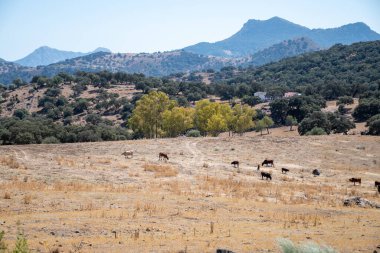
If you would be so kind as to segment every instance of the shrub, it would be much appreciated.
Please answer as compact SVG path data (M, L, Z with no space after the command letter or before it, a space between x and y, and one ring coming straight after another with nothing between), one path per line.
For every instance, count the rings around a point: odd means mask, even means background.
M13 116L19 118L19 119L23 119L27 117L29 114L29 112L25 109L18 109L14 111Z
M45 138L42 140L43 145L44 144L57 144L61 142L57 139L57 138L53 136L50 136Z
M189 130L186 134L187 137L200 137L201 135L199 130Z
M344 97L339 97L338 101L336 103L337 105L346 104L353 104L354 102L353 98L350 96L342 96Z
M300 245L296 245L291 241L290 240L281 238L281 239L276 240L280 248L282 253L334 253L338 252L336 251L332 248L327 246L319 246L318 244L311 242L312 243L307 243Z
M376 114L378 115L373 116L368 120L366 125L369 127L368 134L371 135L380 135L380 114Z
M14 250L13 249L12 253L29 253L30 251L28 246L27 241L23 233L19 233L19 235L17 237L16 244Z
M368 99L362 99L359 101L359 105L355 108L353 113L352 116L358 121L364 121L370 118L375 115L380 113L380 100L375 98L372 98Z
M14 141L15 144L31 144L36 143L35 140L34 136L31 133L27 132L21 133L23 132L19 133L18 133L15 138Z
M325 133L329 134L331 131L331 124L327 115L327 114L320 111L315 111L307 117L302 120L298 128L298 132L302 135L303 135L310 131L314 128L316 127L318 128L322 128Z
M4 232L5 231L1 231L0 234L0 253L5 253L7 251L7 247L4 241L3 242Z
M318 127L314 127L313 129L307 132L306 131L306 135L324 135L328 134L324 131L324 129Z

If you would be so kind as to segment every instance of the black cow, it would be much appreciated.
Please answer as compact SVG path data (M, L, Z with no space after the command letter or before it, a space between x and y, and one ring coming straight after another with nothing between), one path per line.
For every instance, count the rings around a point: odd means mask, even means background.
M285 173L289 172L289 169L284 168L280 169L283 171L281 172L287 174Z
M361 186L361 178L350 178L349 181L354 183L354 187L355 185L355 183L359 183Z
M266 165L267 166L272 165L270 166L274 167L274 160L270 160L266 159L262 162L262 166Z
M261 172L262 180L263 180L265 176L266 180L269 180L267 179L272 180L271 174L266 172Z
M159 160L169 160L169 158L167 154L163 153L159 153Z
M236 168L236 167L239 168L239 161L235 161L231 162L231 164L232 165Z

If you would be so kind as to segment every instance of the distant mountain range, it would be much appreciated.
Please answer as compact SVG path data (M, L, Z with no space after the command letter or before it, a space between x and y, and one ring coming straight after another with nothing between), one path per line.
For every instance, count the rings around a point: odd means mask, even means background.
M256 66L271 62L279 61L279 59L317 50L319 50L312 41L306 38L298 38L293 40L288 40L272 46L251 56L242 58L227 58L195 54L182 50L148 54L149 53L132 54L99 52L83 56L62 61L45 66L29 67L22 66L16 63L4 61L0 61L0 83L4 83L8 84L17 78L28 81L35 75L42 75L50 77L61 72L74 73L78 71L84 71L93 72L107 70L112 72L121 71L129 73L142 73L148 76L163 76L181 72L200 71L210 69L219 69L226 66L247 66L251 65Z
M277 17L265 21L251 20L244 24L241 30L229 38L215 43L207 43L203 42L180 50L152 54L144 53L135 54L127 53L111 53L108 49L100 48L92 52L84 53L62 51L46 47L41 47L26 57L15 62L0 61L0 83L10 84L17 77L29 82L33 76L38 75L52 76L60 72L74 73L78 71L97 71L106 70L114 72L121 71L132 73L141 73L151 76L161 76L179 72L188 72L209 69L219 69L226 66L259 66L267 63L279 61L284 58L327 48L337 43L346 44L362 41L380 40L380 35L373 31L363 23L350 24L338 28L324 29L310 29Z
M203 42L184 48L187 51L199 54L223 57L242 57L253 54L280 42L286 40L302 37L307 37L316 43L320 48L328 48L337 43L346 44L351 44L355 42L379 40L380 35L373 31L365 24L360 22L346 25L337 28L325 29L311 29L288 21L278 17L274 17L264 21L252 19L245 23L240 31L225 40L213 43Z
M68 59L74 58L87 55L98 52L107 52L111 53L110 49L100 47L91 52L86 53L78 52L65 51L52 48L46 46L42 46L34 51L30 54L23 58L14 62L21 65L30 67L34 67L42 65L47 65L58 62Z

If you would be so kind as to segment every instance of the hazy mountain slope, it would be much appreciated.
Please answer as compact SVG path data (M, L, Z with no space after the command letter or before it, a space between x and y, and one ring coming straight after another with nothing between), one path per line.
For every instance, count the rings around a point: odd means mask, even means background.
M41 68L41 74L44 75L51 76L62 71L70 73L73 73L79 70L92 72L95 71L106 70L114 72L117 71L123 71L129 73L142 73L149 76L160 76L167 75L172 73L199 70L210 68L218 69L224 66L232 63L232 61L228 61L224 59L193 54L185 51L173 51L169 52L148 54L147 53L135 54L113 54L101 52L82 57L75 58L47 66Z
M315 41L319 45L326 48L339 43L348 45L357 42L361 42L378 40L380 39L380 35L372 30L366 24L361 22L356 22L358 23L349 24L342 26L338 28L324 29L313 29L308 33L308 37Z
M0 58L0 83L4 84L8 84L12 82L14 80L18 78L20 78L23 80L30 80L36 72L36 69L28 67L25 67L15 63L6 61Z
M47 65L68 59L69 59L86 55L97 52L110 52L110 50L103 48L98 48L92 52L84 53L80 52L76 52L66 51L56 49L44 46L37 49L30 54L23 58L14 62L23 66L27 66L34 67L42 65Z
M347 44L351 44L355 42L376 40L380 39L380 35L373 31L363 23L358 23L346 25L338 28L326 29L311 29L293 23L278 17L274 17L270 19L262 21L258 20L250 20L244 24L241 30L227 39L213 43L203 42L183 49L187 51L200 54L228 57L240 57L252 54L285 40L293 39L299 37L306 37L310 38L320 46L326 48L338 43Z
M249 65L257 66L272 62L278 61L284 58L295 56L305 53L320 50L317 44L308 38L301 37L303 38L299 38L291 40L287 40L260 51L254 54L248 64Z

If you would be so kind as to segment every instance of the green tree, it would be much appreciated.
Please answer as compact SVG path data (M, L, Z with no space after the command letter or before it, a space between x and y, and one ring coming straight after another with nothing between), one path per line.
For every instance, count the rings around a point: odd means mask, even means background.
M347 105L352 104L354 103L354 99L350 96L342 96L344 97L339 97L337 103L336 101L336 105L341 105L339 104Z
M166 94L162 92L153 91L148 94L143 96L138 102L137 100L136 106L128 122L132 129L136 132L141 132L145 137L149 138L153 138L163 134L162 128L163 114L166 110L172 109L175 105L175 101L170 99Z
M376 98L370 98L368 99L360 99L359 101L359 105L354 109L353 116L357 121L364 121L370 118L375 115L380 113L380 100Z
M262 103L262 99L261 101L260 97L255 96L251 96L245 95L244 97L243 95L242 102L251 106L254 106L260 103Z
M300 123L298 128L298 132L302 135L306 134L309 131L316 127L322 128L327 134L330 134L331 130L331 124L326 114L320 111L315 111L309 116L303 119Z
M256 131L260 131L260 135L262 136L262 132L264 128L265 130L265 124L263 120L261 119L262 120L257 120L255 124L255 127Z
M217 136L220 132L227 131L228 129L227 123L226 121L221 114L213 114L207 123L207 132L209 132L213 135L211 136Z
M14 143L17 144L31 144L36 143L36 141L32 133L28 132L20 132L15 136Z
M214 102L210 102L209 100L201 100L196 103L194 121L196 126L203 134L207 134L207 132L211 132L214 136L221 132L231 129L232 123L232 118L233 116L231 108L228 104L222 104Z
M267 130L267 134L269 134L269 128L273 126L274 125L274 121L269 117L268 116L264 116L264 118L260 121L262 121L264 126Z
M285 124L286 117L288 113L289 107L289 100L285 99L277 99L270 103L271 116L273 120L276 124L281 124L281 125Z
M296 125L297 125L298 121L297 123L297 119L290 115L289 114L286 118L286 125L289 126L290 126L290 131L293 131L292 127Z
M175 137L182 133L186 133L185 132L193 127L194 115L195 111L193 108L175 107L171 110L167 110L163 112L163 121L162 126L166 136L171 137Z
M88 109L89 103L86 99L82 99L82 98L80 99L75 102L73 110L74 114L79 114L83 112Z
M88 114L86 117L86 122L91 124L96 125L100 124L102 121L102 119L100 115L98 114Z
M231 123L231 130L239 134L242 134L253 127L254 125L253 119L256 115L256 111L250 107L246 105L243 105L237 104L232 108L233 115L230 121Z
M27 117L29 114L29 112L25 109L18 109L14 111L13 116L19 118L19 119L23 119Z
M373 116L368 120L366 125L369 127L368 132L368 134L373 135L380 135L380 114L378 114Z
M207 125L208 121L216 112L216 105L208 100L202 100L197 102L196 101L195 112L195 118L194 120L196 128L200 130L203 135L207 132Z
M328 113L327 115L331 125L331 128L332 132L337 133L342 133L347 134L347 132L351 129L355 128L355 124L350 120L346 117L342 115L335 113Z

